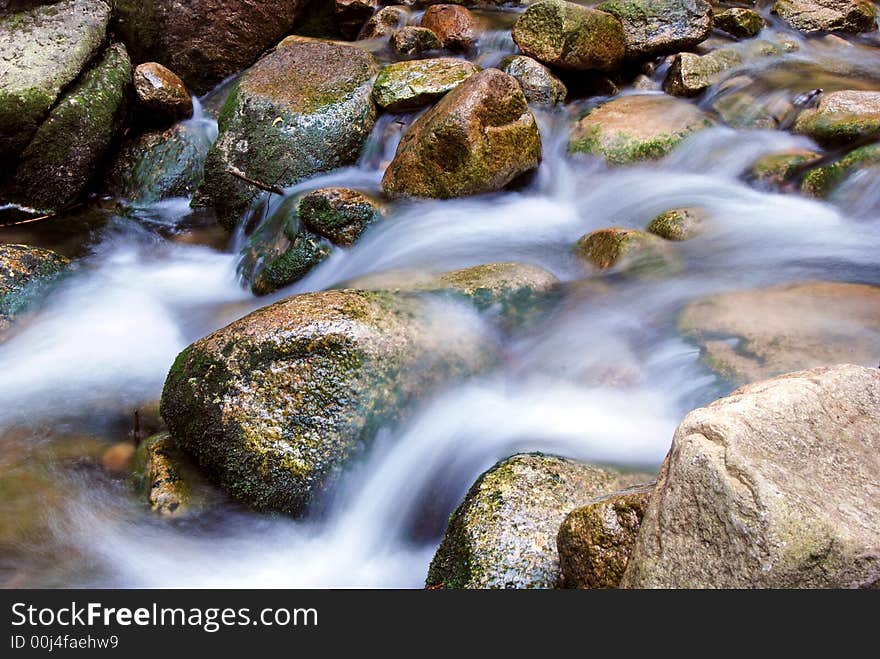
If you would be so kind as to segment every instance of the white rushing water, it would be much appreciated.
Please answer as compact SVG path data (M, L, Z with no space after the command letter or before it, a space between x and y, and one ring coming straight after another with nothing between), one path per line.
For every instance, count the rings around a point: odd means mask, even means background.
M590 158L569 158L565 153L569 120L562 112L540 114L546 157L532 183L520 190L469 199L400 203L386 220L370 228L353 248L337 251L301 281L267 298L255 300L237 280L239 236L228 251L166 239L158 230L185 224L189 214L185 200L172 200L151 209L149 222L119 217L102 229L76 270L0 348L0 427L28 427L36 438L55 422L76 428L79 418L105 417L115 422L158 397L170 364L185 345L257 307L289 294L326 289L365 275L393 270L439 271L492 262L520 261L543 266L568 283L584 277L570 250L576 239L592 230L613 225L642 228L656 215L674 207L703 206L713 218L708 232L680 246L681 271L665 279L617 282L614 294L597 298L574 287L560 313L506 340L504 364L494 372L439 393L421 404L401 426L383 431L365 458L346 473L332 500L308 520L256 515L232 506L192 522L154 519L120 484L79 471L63 475L65 497L52 514L44 543L64 548L71 558L50 573L29 573L27 564L12 563L33 585L192 586L290 587L299 586L421 586L447 516L479 473L513 452L537 450L635 469L657 469L683 413L726 392L725 386L700 363L698 350L675 333L675 315L685 302L715 291L814 278L879 282L877 172L869 169L845 183L832 204L756 190L740 177L761 154L811 144L805 139L779 131L714 128L691 137L662 162L614 170ZM375 191L399 135L390 116L379 121L361 165L322 175L288 190L293 195L332 184Z

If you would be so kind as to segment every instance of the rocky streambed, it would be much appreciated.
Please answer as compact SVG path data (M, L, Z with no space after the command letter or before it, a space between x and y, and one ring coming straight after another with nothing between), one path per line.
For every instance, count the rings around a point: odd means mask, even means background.
M194 3L64 0L2 3L0 25L0 581L5 586L359 586L448 588L877 587L880 570L880 275L875 257L880 243L880 42L876 5L868 0L783 0L751 4L678 0L380 5L371 0Z

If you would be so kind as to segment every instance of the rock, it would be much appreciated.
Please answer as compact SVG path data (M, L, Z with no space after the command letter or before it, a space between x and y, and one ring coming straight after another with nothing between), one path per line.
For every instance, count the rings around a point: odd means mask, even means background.
M880 91L845 90L822 94L817 107L804 110L798 117L794 126L795 132L804 134L823 144L832 146L849 143L861 138L880 136Z
M411 26L405 26L392 33L389 42L390 47L397 53L401 55L416 55L427 51L440 50L442 45L437 35L427 28Z
M759 13L753 10L744 8L732 7L719 12L714 15L714 26L719 29L737 38L744 39L756 36L764 28L764 19Z
M9 244L0 244L0 332L11 327L13 318L43 296L47 287L51 286L68 267L70 262L67 258L50 250L25 245Z
M712 23L711 5L703 0L611 0L598 6L598 9L613 15L621 21L625 33L626 55L627 59L647 59L692 48L707 39L711 35Z
M212 143L211 135L200 126L189 122L178 123L163 131L152 131L136 135L125 142L117 154L109 170L106 189L109 194L122 198L136 205L148 205L168 198L192 196L202 182L204 162Z
M575 256L590 267L602 270L614 269L640 276L652 276L670 268L671 262L671 255L661 239L654 235L637 230L618 227L611 227L594 231L580 238L575 246Z
M180 517L204 509L214 497L206 481L187 457L175 444L168 432L162 432L145 439L136 450L134 461L133 485L146 499L152 511L166 517Z
M816 197L823 198L828 196L851 174L866 168L880 165L880 144L874 143L855 149L838 160L829 164L814 168L807 172L803 180L801 188L804 193Z
M506 73L514 77L519 83L528 102L551 106L564 102L567 95L567 89L560 79L555 76L549 69L532 58L520 55L508 57L502 62L501 69Z
M382 183L383 192L391 197L408 196L451 198L500 190L520 176L536 168L541 158L541 141L536 121L516 80L496 69L487 69L470 77L440 100L434 107L415 121L403 136L393 160L386 170Z
M115 0L115 29L127 46L135 62L156 61L174 71L200 96L229 76L253 64L266 49L275 44L289 31L307 3L302 0L193 0L182 2L178 0Z
M101 465L105 471L115 475L120 475L129 471L135 451L135 445L130 441L124 441L112 445L101 455Z
M623 29L619 21L607 13L562 0L542 0L529 6L517 20L513 28L512 37L522 53L555 68L578 71L587 70L614 71L621 65L625 50L625 37Z
M320 42L290 44L265 57L240 78L225 104L219 118L220 135L209 153L205 166L205 178L198 195L215 208L220 224L231 230L251 204L259 191L228 173L228 168L234 167L248 177L278 186L288 186L317 173L355 162L374 124L376 112L371 96L373 77L378 69L374 57L359 48Z
M432 103L456 87L467 78L479 71L478 67L468 61L454 58L432 58L397 62L387 66L379 73L373 88L373 98L378 106L391 112L403 112L413 110Z
M150 124L167 125L191 117L193 113L193 106L191 97L183 82L174 72L155 62L139 64L135 69L133 75L134 88L143 120Z
M19 203L47 212L60 210L77 199L94 174L123 125L131 79L130 61L122 44L109 47L98 65L89 71L63 96L37 131L30 143L22 153L14 177L12 197Z
M790 181L805 163L820 158L820 153L807 149L791 149L783 151L770 153L762 157L753 164L749 173L754 179L770 187L777 188Z
M650 233L670 241L682 241L691 239L700 234L707 219L705 211L697 207L690 207L670 210L654 218L645 229Z
M556 536L560 525L568 512L602 495L638 481L639 477L601 468L561 457L533 453L515 455L498 463L479 477L451 517L443 539L431 563L426 582L428 588L556 588L560 581L559 557L556 546Z
M334 14L336 21L343 36L352 39L358 35L367 20L371 18L378 5L378 0L334 0Z
M624 574L637 538L652 486L644 486L605 496L597 501L576 509L569 513L562 522L557 537L562 583L565 588L598 589L617 588Z
M0 18L0 160L10 160L4 168L11 169L12 159L24 149L59 96L79 75L84 66L95 56L102 46L110 16L110 7L101 0L66 0L53 6L44 6Z
M389 37L398 29L406 26L411 14L410 10L403 6L396 5L392 6L384 7L374 14L364 25L358 39L371 39Z
M722 79L722 74L742 63L742 56L736 51L728 49L719 49L702 56L685 52L676 55L663 83L663 90L669 94L687 97L697 96L708 88Z
M871 31L877 29L877 9L870 0L777 0L772 9L772 13L777 14L793 27L801 32L809 34L817 32L836 32L857 33Z
M647 159L658 159L666 155L687 136L713 124L709 116L691 103L659 94L641 94L618 97L600 105L580 120L573 130L569 150L573 152L581 152L604 157L610 164L619 165Z
M767 129L788 128L790 122L799 111L793 103L789 93L783 89L767 93L755 86L755 79L745 75L735 75L721 81L714 91L711 107L726 125L737 128L760 128Z
M690 413L678 428L642 524L642 528L622 583L624 587L702 588L877 588L880 583L880 466L876 456L880 448L880 371L851 364L794 373L744 387L727 397Z
M687 304L679 319L679 328L687 336L698 342L708 366L735 383L750 382L795 370L845 362L876 366L880 352L880 287L858 284L831 282L807 282L775 286L770 288L722 293Z
M256 508L302 514L317 496L329 488L348 462L366 449L378 429L398 419L407 404L449 380L488 367L496 358L496 348L470 319L412 296L348 290L320 292L294 296L257 311L186 348L169 371L162 398L161 411L175 441L232 496Z
M425 12L420 22L421 27L431 30L439 39L443 47L455 51L467 51L473 47L477 38L477 32L476 23L473 15L467 8L454 4L436 4L429 7Z
M344 188L322 188L309 193L299 202L298 213L300 221L310 230L339 246L346 247L353 245L369 225L381 217L382 209L375 200L361 192Z

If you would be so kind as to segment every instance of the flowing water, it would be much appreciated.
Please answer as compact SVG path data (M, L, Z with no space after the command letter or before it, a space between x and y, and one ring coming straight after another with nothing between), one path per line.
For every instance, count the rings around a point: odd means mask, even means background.
M676 315L685 302L718 291L815 278L880 283L878 171L866 170L846 181L830 203L755 189L742 176L761 154L811 144L808 140L778 130L714 128L691 137L662 162L611 170L597 160L565 155L569 127L588 101L564 109L538 112L546 155L537 175L520 190L461 200L400 202L349 250L339 250L301 281L267 298L254 298L238 278L242 232L228 240L180 199L124 213L107 200L64 219L1 230L0 240L45 245L79 258L77 269L0 346L0 543L0 582L17 586L421 586L447 517L477 475L498 460L518 451L537 450L635 469L657 470L681 416L731 389L701 363L699 350L676 333ZM253 514L230 501L197 518L168 521L151 515L123 479L111 477L90 460L131 431L133 410L140 409L148 431L167 370L179 351L194 340L271 301L287 295L330 288L365 275L397 270L434 272L503 260L540 264L568 284L566 300L558 313L505 339L505 360L497 370L426 398L402 426L383 430L364 459L349 469L331 498L307 520ZM643 228L656 214L681 206L704 206L713 218L708 232L677 247L682 264L677 274L650 280L586 279L570 248L590 230L616 225ZM863 46L800 38L766 29L767 37L798 41L796 53L743 65L737 90L748 89L757 104L817 87L879 89L876 54ZM384 116L358 165L319 176L289 189L290 196L335 184L377 193L382 172L409 117ZM514 48L505 29L484 37L480 62L494 64ZM703 97L708 107L726 92L720 84ZM202 113L194 120L213 135L217 126Z

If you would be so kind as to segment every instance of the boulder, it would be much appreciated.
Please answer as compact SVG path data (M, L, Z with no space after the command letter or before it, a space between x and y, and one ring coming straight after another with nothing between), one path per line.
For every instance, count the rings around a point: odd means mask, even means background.
M739 39L744 39L756 36L764 28L764 19L758 12L751 9L732 7L714 14L714 26L719 29Z
M368 226L381 217L383 210L377 201L361 192L344 188L322 188L309 193L302 198L298 207L298 215L301 222L311 231L330 240L333 244L344 247L352 246Z
M874 143L857 148L835 161L809 170L804 177L801 188L804 193L815 197L823 198L828 196L848 177L852 174L866 168L880 166L880 144Z
M191 117L193 113L193 103L189 92L183 82L174 72L155 62L149 62L138 65L134 70L133 79L135 92L142 120L149 124L167 125Z
M429 29L438 37L444 48L455 51L467 51L473 47L477 39L477 30L475 18L469 10L462 6L451 4L436 4L429 7L425 12L420 22L421 27Z
M642 524L622 585L637 588L877 588L880 584L880 442L880 370L852 365L842 365L798 372L743 387L727 397L690 413L677 429Z
M288 186L317 173L355 162L374 124L376 111L371 95L373 77L378 70L374 57L359 48L324 42L299 42L280 48L260 61L240 78L223 107L218 120L220 133L206 160L204 182L199 191L200 202L213 205L221 225L231 230L261 191L228 173L231 167L252 179L276 186Z
M606 493L613 492L645 478L637 475L629 475L561 457L533 453L515 455L498 463L479 477L451 517L443 539L431 563L426 582L428 588L474 589L527 588L554 588L559 586L561 578L556 536L567 513Z
M60 210L77 199L98 168L121 129L125 118L131 78L131 64L124 47L120 44L109 47L95 67L87 72L66 92L44 121L22 153L14 177L14 199L21 204L49 212Z
M745 383L795 370L845 362L876 366L880 352L880 287L838 282L806 282L759 289L721 293L687 304L679 319L679 329L699 344L706 362L715 371L736 383Z
M721 80L724 73L742 63L742 56L736 51L722 48L701 56L693 53L684 52L676 55L668 71L663 84L664 91L675 96L692 97L698 95Z
M598 9L613 15L622 23L625 35L626 57L630 59L647 59L692 48L708 38L713 25L711 5L704 0L610 0L599 5Z
M558 531L557 542L563 586L567 588L592 589L605 589L618 587L628 565L653 486L647 485L607 495L585 506L575 509L566 516Z
M101 0L65 0L53 6L45 6L0 17L0 130L0 160L10 161L0 167L7 170L12 159L24 149L63 90L71 84L102 47L110 15L109 5Z
M398 419L407 404L455 378L486 368L496 360L496 348L470 317L410 295L346 290L297 295L259 310L189 346L179 356L170 370L162 396L161 412L175 441L217 482L234 497L258 509L273 509L295 514L303 514L315 498L330 487L347 463L367 448L379 428Z
M383 192L390 196L409 196L451 198L500 190L520 176L537 168L541 157L541 142L537 124L518 83L514 78L496 69L487 69L470 77L445 96L430 110L415 121L403 136L393 160L385 172L382 183Z
M619 97L600 105L580 120L573 130L569 148L573 152L581 152L604 157L610 164L620 165L642 160L663 158L687 136L712 125L713 121L708 115L691 103L660 94L640 94Z
M405 26L394 31L389 40L389 45L393 51L401 55L417 55L428 51L441 50L442 44L436 34L427 28L412 26Z
M872 31L877 28L877 8L870 0L777 0L772 9L772 13L778 15L793 27L801 32L808 34L819 32L834 32L857 33Z
M672 241L681 241L688 240L700 234L707 218L705 211L697 206L670 210L655 217L646 228L647 232Z
M670 268L673 262L670 252L662 239L654 235L633 229L617 227L611 227L594 231L580 238L575 246L575 256L591 269L608 270L612 269L638 276L652 276Z
M880 91L844 90L824 94L820 97L818 105L814 108L809 108L800 113L794 125L794 130L828 146L842 145L863 138L880 136Z
M371 18L378 5L378 0L334 0L334 16L339 27L340 33L347 38L353 39L358 35L367 20Z
M610 14L563 0L542 0L529 6L517 20L513 28L512 37L522 53L555 68L577 71L589 70L614 71L621 65L625 51L625 35L620 22Z
M519 55L508 57L502 62L501 69L518 81L528 102L550 106L564 102L567 95L567 89L563 82L551 72L549 68L529 57Z
M820 158L820 153L807 149L791 149L783 151L770 153L762 157L752 165L749 174L753 179L773 188L777 188L789 181L798 173L804 164Z
M0 244L0 332L11 326L14 317L43 296L47 287L51 285L68 267L70 262L67 258L50 250L25 245L11 244Z
M373 99L379 107L392 112L404 112L417 109L432 103L460 84L466 79L480 70L477 66L465 60L448 57L403 61L388 65L379 73L373 88Z
M398 29L406 26L412 12L405 6L394 5L392 6L384 7L374 14L364 25L359 35L359 39L374 39L378 38L389 37Z
M177 73L193 91L200 95L208 91L224 79L251 65L266 49L275 44L289 31L307 3L303 0L187 0L115 0L115 29L127 46L135 63L151 61L159 62Z

